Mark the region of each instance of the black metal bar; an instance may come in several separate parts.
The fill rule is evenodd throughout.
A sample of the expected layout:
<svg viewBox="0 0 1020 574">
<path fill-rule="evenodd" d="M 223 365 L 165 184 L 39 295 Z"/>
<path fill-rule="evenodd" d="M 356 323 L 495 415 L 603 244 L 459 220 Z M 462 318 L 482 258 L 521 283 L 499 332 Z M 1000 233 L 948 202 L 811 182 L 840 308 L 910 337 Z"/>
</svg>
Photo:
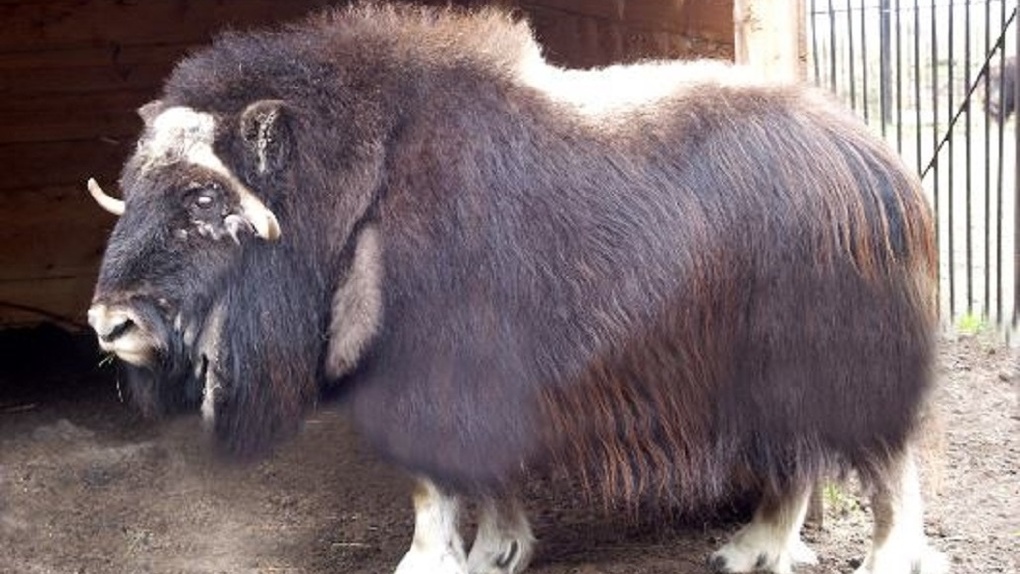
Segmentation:
<svg viewBox="0 0 1020 574">
<path fill-rule="evenodd" d="M 860 32 L 861 58 L 862 96 L 863 119 L 866 123 L 870 123 L 870 110 L 868 72 L 867 44 L 868 40 L 866 31 L 867 23 L 867 11 L 865 5 L 860 5 Z M 852 23 L 853 13 L 847 15 Z"/>
<path fill-rule="evenodd" d="M 984 211 L 985 215 L 983 260 L 984 272 L 984 297 L 986 312 L 986 316 L 998 322 L 1002 317 L 993 316 L 991 301 L 992 266 L 991 257 L 992 222 L 991 199 L 992 192 L 991 185 L 991 134 L 989 114 L 983 114 L 985 124 L 984 135 Z M 986 58 L 991 54 L 991 5 L 986 2 L 984 13 L 984 27 L 985 31 L 983 48 Z M 982 74 L 985 97 L 983 101 L 988 102 L 990 82 L 989 69 L 986 65 Z"/>
<path fill-rule="evenodd" d="M 999 270 L 996 279 L 996 289 L 997 293 L 996 304 L 996 314 L 1000 321 L 1004 318 L 1004 303 L 1003 299 L 1004 291 L 1003 278 L 1001 270 L 1005 263 L 1002 241 L 1004 237 L 1004 162 L 1004 146 L 1005 142 L 1004 125 L 1004 106 L 1000 105 L 997 112 L 997 142 L 998 148 L 997 181 L 996 189 L 998 189 L 996 213 L 996 264 Z M 1005 52 L 1003 43 L 1001 34 L 998 46 L 999 63 L 998 88 L 1000 96 L 1004 95 L 1005 68 Z M 1006 10 L 1005 1 L 1000 4 L 1000 26 L 1004 33 L 1006 25 Z"/>
<path fill-rule="evenodd" d="M 821 85 L 819 57 L 819 47 L 817 31 L 817 20 L 818 16 L 816 12 L 816 0 L 810 0 L 809 4 L 810 8 L 809 16 L 811 35 L 813 75 L 814 85 Z"/>
<path fill-rule="evenodd" d="M 891 103 L 890 89 L 892 85 L 891 58 L 891 25 L 890 0 L 881 0 L 879 6 L 879 26 L 880 30 L 879 43 L 879 73 L 880 77 L 879 86 L 879 110 L 883 136 L 886 135 L 887 125 L 892 122 L 890 113 Z"/>
<path fill-rule="evenodd" d="M 917 173 L 921 173 L 923 168 L 922 149 L 922 117 L 921 94 L 921 76 L 922 68 L 920 58 L 920 40 L 921 32 L 919 0 L 913 0 L 914 28 L 914 64 L 913 68 L 914 78 L 915 126 L 915 137 L 916 151 L 915 160 Z"/>
<path fill-rule="evenodd" d="M 904 121 L 903 117 L 902 76 L 903 61 L 902 48 L 902 28 L 900 0 L 895 0 L 895 20 L 896 40 L 895 47 L 896 57 L 896 102 L 895 106 L 896 112 L 896 132 L 897 150 L 902 156 L 903 148 L 903 125 Z"/>
<path fill-rule="evenodd" d="M 955 175 L 955 139 L 951 136 L 954 128 L 952 121 L 954 105 L 953 91 L 954 69 L 954 24 L 955 8 L 953 0 L 948 0 L 949 16 L 947 23 L 948 35 L 947 60 L 947 118 L 949 127 L 946 132 L 948 136 L 947 145 L 948 159 L 946 163 L 947 175 L 946 204 L 947 220 L 947 237 L 948 241 L 947 256 L 949 268 L 950 294 L 950 313 L 955 317 L 956 309 L 956 284 L 957 280 L 956 255 L 956 212 L 954 199 Z"/>
<path fill-rule="evenodd" d="M 849 82 L 851 108 L 856 111 L 856 86 L 853 80 L 856 77 L 855 70 L 854 40 L 852 11 L 851 4 L 852 0 L 847 0 L 846 7 L 848 16 L 847 20 L 848 42 Z"/>
<path fill-rule="evenodd" d="M 1014 209 L 1013 230 L 1014 234 L 1013 287 L 1013 305 L 1011 326 L 1014 330 L 1020 327 L 1020 129 L 1014 128 Z M 1014 118 L 1020 118 L 1020 87 L 1020 61 L 1013 66 L 1013 86 Z M 1014 47 L 1020 47 L 1020 23 L 1016 18 L 1018 7 L 1014 1 L 1013 18 L 1015 37 Z"/>
<path fill-rule="evenodd" d="M 963 191 L 966 204 L 965 211 L 965 257 L 967 306 L 968 314 L 973 314 L 974 293 L 973 226 L 972 182 L 971 111 L 971 99 L 969 94 L 965 94 L 962 103 L 965 118 L 964 129 L 964 153 L 965 157 L 964 170 L 966 184 Z M 967 89 L 971 84 L 970 29 L 971 25 L 970 6 L 969 0 L 964 4 L 964 85 Z M 955 86 L 949 90 L 954 91 Z"/>
<path fill-rule="evenodd" d="M 836 46 L 835 15 L 833 4 L 833 0 L 828 0 L 830 47 L 830 68 L 831 78 L 830 87 L 833 94 L 837 93 L 836 71 L 837 69 Z"/>
<path fill-rule="evenodd" d="M 932 52 L 931 69 L 932 123 L 933 151 L 930 166 L 934 176 L 932 188 L 933 192 L 933 204 L 935 215 L 936 237 L 941 240 L 940 208 L 939 163 L 939 124 L 938 87 L 938 44 L 937 31 L 938 27 L 937 14 L 937 0 L 932 0 L 930 4 L 931 40 Z M 952 263 L 951 256 L 952 250 L 950 241 L 948 269 L 949 311 L 951 317 L 955 312 Z"/>
</svg>

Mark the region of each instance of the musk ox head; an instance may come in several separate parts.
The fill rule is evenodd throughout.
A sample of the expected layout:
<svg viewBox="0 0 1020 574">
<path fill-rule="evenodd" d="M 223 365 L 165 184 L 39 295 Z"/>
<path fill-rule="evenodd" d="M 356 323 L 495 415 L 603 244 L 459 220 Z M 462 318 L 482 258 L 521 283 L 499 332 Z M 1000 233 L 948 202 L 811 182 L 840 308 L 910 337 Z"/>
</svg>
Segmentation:
<svg viewBox="0 0 1020 574">
<path fill-rule="evenodd" d="M 131 396 L 144 412 L 155 414 L 201 402 L 202 412 L 235 452 L 260 448 L 266 438 L 297 424 L 302 406 L 314 394 L 315 366 L 322 344 L 298 335 L 302 329 L 316 333 L 324 320 L 315 309 L 316 290 L 326 291 L 307 271 L 308 264 L 293 256 L 272 203 L 286 185 L 292 143 L 283 102 L 263 99 L 232 115 L 152 102 L 139 111 L 145 122 L 145 131 L 121 175 L 124 200 L 109 197 L 93 179 L 88 189 L 101 206 L 119 216 L 104 256 L 88 320 L 98 335 L 100 347 L 124 361 Z M 266 332 L 275 333 L 274 345 L 259 345 Z"/>
<path fill-rule="evenodd" d="M 171 332 L 196 334 L 197 325 L 185 325 L 196 303 L 206 311 L 218 283 L 238 261 L 249 235 L 267 241 L 276 241 L 281 234 L 277 217 L 233 171 L 225 165 L 213 148 L 216 141 L 217 120 L 213 115 L 182 107 L 162 108 L 157 101 L 140 110 L 147 127 L 133 158 L 127 164 L 121 181 L 127 200 L 119 200 L 106 195 L 95 180 L 88 181 L 89 190 L 102 207 L 121 217 L 110 238 L 88 320 L 97 332 L 101 348 L 136 366 L 150 366 L 164 359 L 172 347 Z M 267 125 L 239 126 L 240 134 L 260 139 L 252 144 L 261 153 L 260 168 L 268 170 L 265 146 Z M 243 125 L 253 121 L 257 111 L 247 111 L 242 119 Z M 271 121 L 275 110 L 262 115 Z"/>
</svg>

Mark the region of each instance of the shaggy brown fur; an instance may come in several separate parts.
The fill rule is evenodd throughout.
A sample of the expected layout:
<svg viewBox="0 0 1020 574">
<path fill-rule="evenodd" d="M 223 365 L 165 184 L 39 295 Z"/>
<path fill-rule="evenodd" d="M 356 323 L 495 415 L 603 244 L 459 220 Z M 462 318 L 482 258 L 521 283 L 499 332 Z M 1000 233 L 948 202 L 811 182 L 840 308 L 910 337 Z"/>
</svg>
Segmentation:
<svg viewBox="0 0 1020 574">
<path fill-rule="evenodd" d="M 357 236 L 369 224 L 377 233 L 382 266 L 380 323 L 356 369 L 345 378 L 355 420 L 367 440 L 394 463 L 458 489 L 501 488 L 532 468 L 564 467 L 609 500 L 631 502 L 657 496 L 688 507 L 726 493 L 735 474 L 753 477 L 758 486 L 782 490 L 831 468 L 857 468 L 867 477 L 908 442 L 930 385 L 935 271 L 932 219 L 917 183 L 886 148 L 824 97 L 801 87 L 747 85 L 736 67 L 671 64 L 601 72 L 624 80 L 605 82 L 545 65 L 526 25 L 493 10 L 475 13 L 407 8 L 365 7 L 326 13 L 280 31 L 228 35 L 182 62 L 168 81 L 161 101 L 214 113 L 225 125 L 217 153 L 277 215 L 283 233 L 278 245 L 246 241 L 226 272 L 185 287 L 215 301 L 224 288 L 261 303 L 230 297 L 224 343 L 231 351 L 219 368 L 233 392 L 259 400 L 223 404 L 230 421 L 223 436 L 250 451 L 288 427 L 323 361 L 325 328 L 342 335 L 343 317 L 327 318 L 332 292 L 345 283 Z M 278 133 L 254 154 L 234 127 L 246 108 L 258 101 L 279 102 Z M 642 106 L 612 93 L 638 77 L 656 79 Z M 606 92 L 609 107 L 555 90 L 572 84 Z M 129 207 L 143 191 L 129 165 L 125 178 Z M 110 249 L 143 249 L 116 232 Z M 110 270 L 121 263 L 108 257 L 103 277 L 143 278 Z"/>
</svg>

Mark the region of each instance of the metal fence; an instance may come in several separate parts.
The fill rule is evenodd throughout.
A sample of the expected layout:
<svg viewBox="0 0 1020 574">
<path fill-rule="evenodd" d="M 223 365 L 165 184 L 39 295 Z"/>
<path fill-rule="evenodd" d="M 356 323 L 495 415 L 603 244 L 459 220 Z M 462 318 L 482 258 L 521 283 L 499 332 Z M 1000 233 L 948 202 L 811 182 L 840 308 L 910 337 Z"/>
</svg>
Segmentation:
<svg viewBox="0 0 1020 574">
<path fill-rule="evenodd" d="M 906 162 L 917 169 L 936 213 L 940 262 L 940 311 L 948 324 L 970 328 L 986 324 L 999 326 L 1015 340 L 1020 324 L 1020 183 L 1020 134 L 1014 109 L 1020 90 L 1015 56 L 1020 34 L 1017 24 L 1017 0 L 807 0 L 809 74 L 814 82 L 833 91 L 900 152 Z"/>
</svg>

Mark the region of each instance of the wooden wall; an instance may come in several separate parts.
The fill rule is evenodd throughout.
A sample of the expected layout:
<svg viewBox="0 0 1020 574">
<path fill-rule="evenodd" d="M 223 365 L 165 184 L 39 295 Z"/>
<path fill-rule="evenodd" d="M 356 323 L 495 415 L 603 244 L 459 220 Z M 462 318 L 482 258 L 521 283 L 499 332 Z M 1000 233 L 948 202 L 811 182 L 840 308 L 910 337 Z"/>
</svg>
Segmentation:
<svg viewBox="0 0 1020 574">
<path fill-rule="evenodd" d="M 94 176 L 111 188 L 141 126 L 133 110 L 156 96 L 162 79 L 190 47 L 207 43 L 212 33 L 226 27 L 243 28 L 297 17 L 313 9 L 342 2 L 319 0 L 0 0 L 0 221 L 0 328 L 50 320 L 66 326 L 82 326 L 104 242 L 115 220 L 86 198 L 84 180 Z M 550 59 L 560 64 L 582 67 L 657 57 L 732 56 L 732 1 L 719 0 L 501 0 L 502 4 L 522 9 L 532 21 Z"/>
</svg>

